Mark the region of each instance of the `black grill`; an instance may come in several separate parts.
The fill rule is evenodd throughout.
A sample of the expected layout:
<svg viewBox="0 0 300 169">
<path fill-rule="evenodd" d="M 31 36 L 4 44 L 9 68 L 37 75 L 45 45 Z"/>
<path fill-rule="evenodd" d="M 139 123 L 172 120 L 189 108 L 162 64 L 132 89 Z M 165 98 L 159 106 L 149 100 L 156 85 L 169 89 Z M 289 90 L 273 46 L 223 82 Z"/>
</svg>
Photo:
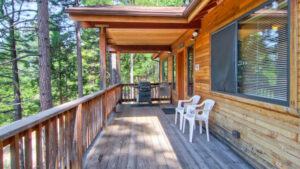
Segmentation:
<svg viewBox="0 0 300 169">
<path fill-rule="evenodd" d="M 138 93 L 137 100 L 139 103 L 142 102 L 149 102 L 150 104 L 152 103 L 151 92 L 151 86 L 150 82 L 140 82 L 138 86 L 136 88 L 138 89 Z"/>
</svg>

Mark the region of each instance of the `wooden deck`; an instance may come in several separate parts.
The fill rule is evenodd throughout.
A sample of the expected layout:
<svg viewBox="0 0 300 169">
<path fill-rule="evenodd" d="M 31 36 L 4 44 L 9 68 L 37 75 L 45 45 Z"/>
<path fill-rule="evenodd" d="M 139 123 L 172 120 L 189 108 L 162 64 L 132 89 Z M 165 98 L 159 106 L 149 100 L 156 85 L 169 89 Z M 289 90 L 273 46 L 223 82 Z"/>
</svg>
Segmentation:
<svg viewBox="0 0 300 169">
<path fill-rule="evenodd" d="M 128 105 L 120 105 L 119 112 L 115 114 L 107 128 L 97 137 L 94 144 L 87 153 L 84 162 L 84 168 L 89 169 L 113 169 L 124 169 L 122 168 L 135 169 L 162 168 L 185 168 L 183 169 L 196 168 L 206 169 L 210 168 L 215 169 L 237 168 L 241 169 L 253 168 L 225 145 L 211 135 L 211 141 L 207 143 L 205 134 L 200 135 L 198 131 L 194 134 L 193 144 L 188 142 L 188 126 L 184 135 L 174 123 L 174 115 L 165 115 L 161 110 L 162 107 L 169 107 L 172 105 L 165 105 L 150 107 L 135 107 Z"/>
</svg>

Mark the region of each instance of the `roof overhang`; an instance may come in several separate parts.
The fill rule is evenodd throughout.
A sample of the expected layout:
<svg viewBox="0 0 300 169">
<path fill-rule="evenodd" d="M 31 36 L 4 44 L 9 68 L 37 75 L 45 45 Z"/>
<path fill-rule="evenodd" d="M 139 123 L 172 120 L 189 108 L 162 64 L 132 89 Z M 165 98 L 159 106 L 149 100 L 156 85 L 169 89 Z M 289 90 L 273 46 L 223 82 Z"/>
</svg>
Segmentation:
<svg viewBox="0 0 300 169">
<path fill-rule="evenodd" d="M 212 8 L 217 5 L 217 0 L 193 0 L 188 7 L 152 7 L 130 6 L 108 6 L 86 7 L 74 7 L 66 10 L 72 20 L 81 22 L 81 28 L 99 28 L 105 25 L 107 32 L 107 43 L 120 52 L 128 51 L 126 52 L 133 51 L 144 53 L 150 51 L 154 53 L 169 50 L 171 45 L 187 31 L 193 29 L 199 29 L 201 26 L 201 20 L 208 12 Z M 141 47 L 145 48 L 143 51 Z"/>
</svg>

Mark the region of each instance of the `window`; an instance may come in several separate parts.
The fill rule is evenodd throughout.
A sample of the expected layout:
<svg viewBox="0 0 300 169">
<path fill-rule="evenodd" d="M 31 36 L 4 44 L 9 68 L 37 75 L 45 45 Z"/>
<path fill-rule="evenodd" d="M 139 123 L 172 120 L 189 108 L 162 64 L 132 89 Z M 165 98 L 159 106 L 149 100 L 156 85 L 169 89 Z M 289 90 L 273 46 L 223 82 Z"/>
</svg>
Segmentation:
<svg viewBox="0 0 300 169">
<path fill-rule="evenodd" d="M 193 96 L 194 92 L 193 89 L 194 91 L 194 74 L 193 70 L 194 64 L 194 48 L 195 47 L 191 46 L 187 48 L 187 61 L 188 65 L 187 63 L 188 80 L 188 96 Z"/>
<path fill-rule="evenodd" d="M 243 17 L 232 24 L 213 34 L 211 39 L 212 47 L 212 90 L 231 93 L 257 100 L 269 102 L 284 105 L 288 105 L 289 89 L 289 29 L 288 6 L 288 1 L 280 0 L 276 0 L 263 6 L 251 13 Z M 232 42 L 232 46 L 228 45 Z"/>
<path fill-rule="evenodd" d="M 162 63 L 162 81 L 168 81 L 168 61 L 166 58 Z"/>
<path fill-rule="evenodd" d="M 173 55 L 172 57 L 173 67 L 172 65 L 173 69 L 173 75 L 172 82 L 173 90 L 176 90 L 176 55 Z"/>
</svg>

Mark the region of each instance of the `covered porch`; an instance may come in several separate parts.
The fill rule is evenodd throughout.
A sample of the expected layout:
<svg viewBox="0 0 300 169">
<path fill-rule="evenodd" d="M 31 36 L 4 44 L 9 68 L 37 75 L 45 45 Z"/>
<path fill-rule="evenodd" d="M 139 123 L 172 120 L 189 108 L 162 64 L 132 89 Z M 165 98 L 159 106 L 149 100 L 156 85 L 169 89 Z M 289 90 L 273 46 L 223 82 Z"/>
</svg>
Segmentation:
<svg viewBox="0 0 300 169">
<path fill-rule="evenodd" d="M 247 169 L 252 167 L 232 150 L 227 146 L 211 135 L 211 141 L 207 142 L 205 134 L 200 135 L 198 125 L 196 129 L 193 143 L 188 143 L 188 127 L 184 134 L 179 129 L 179 125 L 174 125 L 174 114 L 165 114 L 161 108 L 173 108 L 174 106 L 170 104 L 152 105 L 139 106 L 135 104 L 123 104 L 117 107 L 116 113 L 114 113 L 108 123 L 108 127 L 98 136 L 95 139 L 93 144 L 87 151 L 84 158 L 83 166 L 87 169 L 123 169 L 128 168 L 132 169 L 165 168 L 203 169 L 207 169 L 211 168 L 218 169 L 232 168 Z"/>
<path fill-rule="evenodd" d="M 4 167 L 4 150 L 9 150 L 10 168 L 20 168 L 20 149 L 25 150 L 24 160 L 26 168 L 38 167 L 45 168 L 189 168 L 300 168 L 300 138 L 300 94 L 299 43 L 298 39 L 300 0 L 246 0 L 242 1 L 222 0 L 195 0 L 187 7 L 122 7 L 118 6 L 78 7 L 67 10 L 71 19 L 80 22 L 83 28 L 99 28 L 99 33 L 101 91 L 89 95 L 10 124 L 0 129 L 0 169 Z M 236 89 L 230 93 L 220 90 L 226 88 L 221 85 L 219 90 L 213 88 L 213 71 L 219 73 L 220 79 L 231 80 L 229 86 L 238 86 L 237 70 L 228 70 L 233 75 L 225 77 L 226 72 L 221 70 L 223 53 L 227 54 L 228 60 L 235 65 L 229 68 L 237 69 L 237 64 L 242 63 L 247 65 L 247 61 L 239 63 L 237 48 L 241 46 L 236 36 L 240 35 L 244 37 L 261 35 L 260 29 L 252 29 L 252 22 L 270 15 L 280 18 L 281 23 L 272 17 L 264 28 L 271 33 L 281 31 L 279 35 L 285 35 L 280 41 L 275 38 L 274 43 L 282 46 L 270 55 L 268 50 L 263 52 L 273 57 L 265 62 L 276 62 L 276 72 L 270 78 L 277 93 L 248 97 L 255 92 L 243 94 Z M 107 52 L 117 55 L 117 72 L 120 77 L 120 53 L 153 53 L 153 59 L 160 58 L 160 81 L 169 82 L 171 96 L 164 99 L 174 104 L 155 104 L 141 107 L 126 103 L 135 101 L 137 93 L 133 87 L 138 84 L 122 84 L 120 80 L 108 87 L 106 80 L 106 62 Z M 189 143 L 187 130 L 184 135 L 174 123 L 174 115 L 165 115 L 160 108 L 176 106 L 176 101 L 189 98 L 193 95 L 200 95 L 203 99 L 214 99 L 216 103 L 209 118 L 211 137 L 211 141 L 207 143 L 205 134 L 201 135 L 196 128 L 193 143 Z M 212 51 L 219 51 L 212 44 L 213 35 L 221 30 L 223 34 L 228 25 L 232 25 L 230 43 L 221 37 L 213 42 L 221 42 L 225 49 L 213 61 Z M 243 23 L 250 22 L 244 34 L 238 32 L 238 22 Z M 156 88 L 160 83 L 155 83 L 152 92 L 152 101 L 159 101 Z M 276 94 L 283 97 L 283 102 L 277 102 Z M 283 71 L 282 82 L 276 75 Z M 230 44 L 232 51 L 228 52 L 225 44 Z M 212 63 L 220 63 L 221 66 L 212 67 Z M 24 139 L 24 145 L 19 144 L 19 139 Z M 239 137 L 235 136 L 233 132 L 238 133 Z M 255 47 L 254 53 L 259 53 Z M 265 23 L 264 19 L 258 22 Z M 271 86 L 266 85 L 267 90 Z M 247 55 L 248 50 L 244 50 Z"/>
</svg>

